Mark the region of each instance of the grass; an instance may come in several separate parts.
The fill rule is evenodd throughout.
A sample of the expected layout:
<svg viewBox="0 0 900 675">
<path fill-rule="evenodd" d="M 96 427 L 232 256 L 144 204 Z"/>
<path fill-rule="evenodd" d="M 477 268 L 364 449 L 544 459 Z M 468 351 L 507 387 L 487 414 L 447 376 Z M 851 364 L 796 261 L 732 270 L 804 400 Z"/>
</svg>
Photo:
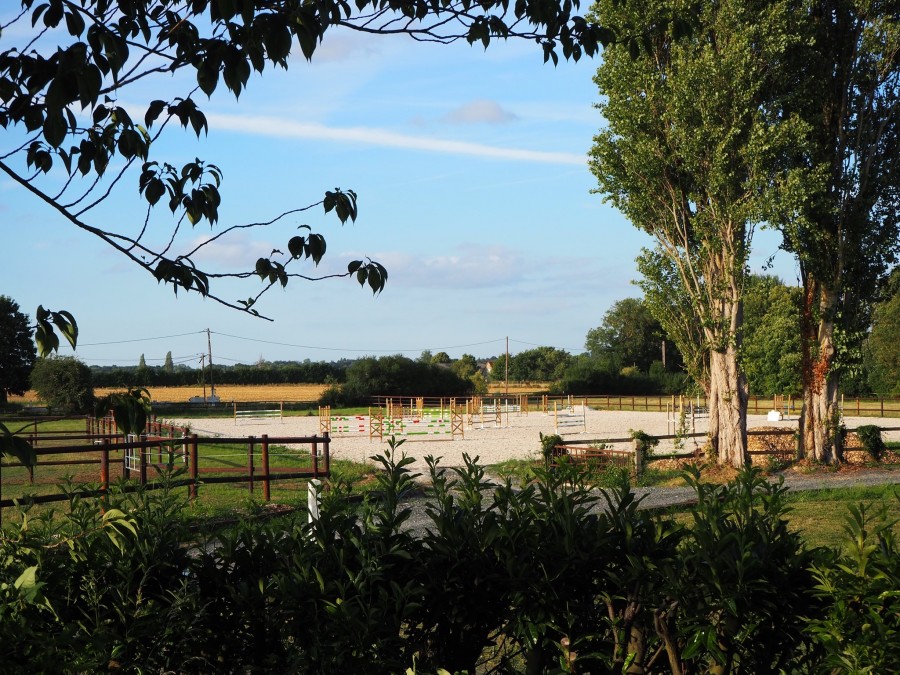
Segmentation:
<svg viewBox="0 0 900 675">
<path fill-rule="evenodd" d="M 826 546 L 834 548 L 843 548 L 846 537 L 844 523 L 850 504 L 864 504 L 873 509 L 884 509 L 885 517 L 890 521 L 894 521 L 894 531 L 900 536 L 900 486 L 886 486 L 860 487 L 795 492 L 788 495 L 788 502 L 791 508 L 787 518 L 792 528 L 801 532 L 804 539 L 809 546 Z"/>
<path fill-rule="evenodd" d="M 236 510 L 244 512 L 262 509 L 262 483 L 258 480 L 251 486 L 248 480 L 235 483 L 203 483 L 204 478 L 245 472 L 249 462 L 249 448 L 245 442 L 239 445 L 205 442 L 201 439 L 198 448 L 200 476 L 199 498 L 191 509 L 193 517 L 213 516 Z M 42 454 L 34 470 L 34 483 L 30 483 L 27 468 L 18 466 L 5 466 L 0 475 L 0 498 L 6 499 L 60 493 L 67 482 L 97 488 L 99 478 L 99 454 L 92 449 L 82 453 L 62 455 Z M 311 467 L 312 461 L 309 446 L 297 448 L 273 445 L 269 449 L 270 470 L 290 471 Z M 291 506 L 306 505 L 307 483 L 306 479 L 287 479 L 270 481 L 272 503 Z M 373 482 L 371 466 L 344 460 L 331 460 L 332 474 L 343 476 L 357 492 L 366 491 Z M 178 480 L 186 478 L 180 444 L 174 447 L 174 454 L 170 457 L 168 447 L 151 448 L 150 463 L 163 467 L 170 462 Z M 43 433 L 85 432 L 85 420 L 81 418 L 40 422 L 37 427 Z M 122 451 L 111 451 L 110 478 L 114 481 L 123 476 Z M 84 440 L 72 441 L 40 441 L 37 447 L 45 451 L 53 446 L 83 444 Z M 261 447 L 257 441 L 253 448 L 254 474 L 262 473 Z M 92 460 L 96 463 L 58 466 L 41 463 L 59 460 Z M 151 466 L 148 470 L 148 481 L 159 480 L 159 471 Z M 35 505 L 36 510 L 51 510 L 54 504 Z M 8 422 L 9 429 L 16 431 L 26 425 Z M 33 428 L 29 423 L 26 433 Z"/>
</svg>

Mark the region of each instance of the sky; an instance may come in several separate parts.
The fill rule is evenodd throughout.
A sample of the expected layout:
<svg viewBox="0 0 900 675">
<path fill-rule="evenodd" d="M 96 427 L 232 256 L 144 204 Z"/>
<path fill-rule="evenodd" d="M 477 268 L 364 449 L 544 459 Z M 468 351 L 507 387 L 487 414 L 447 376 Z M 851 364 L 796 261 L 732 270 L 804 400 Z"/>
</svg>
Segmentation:
<svg viewBox="0 0 900 675">
<path fill-rule="evenodd" d="M 74 313 L 81 333 L 75 353 L 64 343 L 58 352 L 97 365 L 135 366 L 143 354 L 148 365 L 161 365 L 170 350 L 175 362 L 198 365 L 210 332 L 214 362 L 227 365 L 268 360 L 333 360 L 400 353 L 415 358 L 425 350 L 487 357 L 521 351 L 545 345 L 580 353 L 587 333 L 617 300 L 640 296 L 634 259 L 651 241 L 604 201 L 587 166 L 587 152 L 603 121 L 594 107 L 599 95 L 592 81 L 598 59 L 544 64 L 540 46 L 529 42 L 498 42 L 489 46 L 419 44 L 409 39 L 333 31 L 309 62 L 294 54 L 288 71 L 272 70 L 253 78 L 237 102 L 221 85 L 209 100 L 201 93 L 196 99 L 209 120 L 209 134 L 198 139 L 182 130 L 168 131 L 152 149 L 152 158 L 179 166 L 197 157 L 217 165 L 224 174 L 219 224 L 180 228 L 175 247 L 186 250 L 230 225 L 266 221 L 286 211 L 314 203 L 335 186 L 358 193 L 359 218 L 343 226 L 320 207 L 289 217 L 270 227 L 238 230 L 216 242 L 196 262 L 218 271 L 251 270 L 257 258 L 282 249 L 304 223 L 327 238 L 327 254 L 317 269 L 306 262 L 302 271 L 316 276 L 344 271 L 349 260 L 368 257 L 385 265 L 390 277 L 377 297 L 351 280 L 291 281 L 285 289 L 271 288 L 255 307 L 272 322 L 229 309 L 192 292 L 177 294 L 88 232 L 77 229 L 8 178 L 0 176 L 0 292 L 13 298 L 32 319 L 37 306 Z M 85 218 L 94 225 L 136 235 L 143 225 L 144 210 L 137 192 L 137 170 Z M 137 86 L 118 102 L 140 119 L 149 100 L 183 95 L 192 84 L 185 73 Z M 779 247 L 776 234 L 757 230 L 749 266 L 758 273 Z M 256 277 L 236 284 L 213 279 L 212 289 L 230 302 L 257 294 L 263 283 Z M 156 208 L 145 236 L 152 243 L 168 241 L 174 221 L 162 205 Z M 793 260 L 781 252 L 769 272 L 796 283 Z M 0 155 L 21 144 L 22 135 L 4 130 Z M 16 28 L 0 36 L 0 50 L 20 38 Z M 64 172 L 53 170 L 44 185 L 64 184 Z"/>
</svg>

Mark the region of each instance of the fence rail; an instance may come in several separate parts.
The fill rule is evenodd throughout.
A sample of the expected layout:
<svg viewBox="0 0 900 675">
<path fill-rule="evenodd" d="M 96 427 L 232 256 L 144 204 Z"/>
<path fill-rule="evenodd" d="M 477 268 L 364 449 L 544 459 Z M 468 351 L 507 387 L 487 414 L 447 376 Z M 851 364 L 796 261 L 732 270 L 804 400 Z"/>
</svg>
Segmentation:
<svg viewBox="0 0 900 675">
<path fill-rule="evenodd" d="M 161 488 L 164 484 L 187 487 L 191 499 L 196 499 L 201 484 L 246 483 L 252 493 L 255 483 L 261 483 L 265 502 L 271 500 L 271 481 L 322 478 L 330 477 L 330 437 L 326 434 L 319 436 L 269 438 L 266 434 L 258 437 L 201 438 L 194 434 L 180 438 L 168 437 L 145 437 L 140 440 L 116 440 L 108 434 L 88 437 L 93 441 L 87 445 L 61 445 L 52 447 L 36 448 L 37 464 L 28 470 L 30 484 L 34 483 L 35 473 L 40 467 L 59 466 L 99 466 L 99 488 L 78 493 L 87 496 L 100 497 L 108 493 L 111 478 L 110 467 L 122 465 L 122 479 L 135 482 L 124 486 L 125 491 Z M 293 461 L 307 460 L 304 466 L 272 466 L 270 448 L 290 444 L 310 445 L 309 457 L 292 456 Z M 246 463 L 243 467 L 212 464 L 213 456 L 201 455 L 199 448 L 204 445 L 238 446 L 243 452 L 228 454 L 229 459 L 243 457 Z M 65 494 L 44 495 L 24 495 L 18 498 L 0 499 L 0 508 L 14 506 L 17 502 L 46 503 L 68 500 Z M 188 477 L 166 483 L 148 479 L 151 471 L 158 475 L 175 468 L 176 460 L 187 471 Z M 20 464 L 2 462 L 0 468 L 21 468 Z M 68 455 L 80 455 L 74 459 L 41 459 Z M 111 457 L 109 453 L 123 451 L 122 457 Z M 63 440 L 72 439 L 62 435 Z"/>
</svg>

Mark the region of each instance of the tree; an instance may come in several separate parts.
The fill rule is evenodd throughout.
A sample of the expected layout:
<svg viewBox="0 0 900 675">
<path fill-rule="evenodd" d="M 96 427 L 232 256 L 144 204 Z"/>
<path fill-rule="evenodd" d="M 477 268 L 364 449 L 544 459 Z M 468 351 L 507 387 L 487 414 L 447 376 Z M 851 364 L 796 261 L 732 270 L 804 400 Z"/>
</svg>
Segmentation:
<svg viewBox="0 0 900 675">
<path fill-rule="evenodd" d="M 443 351 L 441 351 L 435 354 L 434 354 L 431 360 L 431 363 L 436 364 L 451 364 L 451 359 L 447 353 Z"/>
<path fill-rule="evenodd" d="M 147 366 L 143 352 L 139 358 L 138 369 L 146 369 Z"/>
<path fill-rule="evenodd" d="M 82 413 L 91 411 L 94 400 L 92 378 L 90 368 L 73 357 L 51 357 L 37 359 L 31 375 L 31 385 L 42 401 L 52 409 L 68 413 Z"/>
<path fill-rule="evenodd" d="M 35 348 L 31 338 L 32 330 L 28 316 L 19 311 L 19 305 L 12 299 L 4 295 L 0 295 L 0 406 L 6 406 L 9 394 L 23 395 L 30 385 L 29 378 L 36 356 Z"/>
<path fill-rule="evenodd" d="M 487 46 L 494 38 L 522 38 L 540 43 L 546 61 L 592 55 L 614 36 L 611 31 L 576 15 L 578 3 L 526 0 L 511 5 L 505 0 L 431 2 L 415 0 L 308 3 L 297 0 L 197 0 L 187 3 L 177 0 L 52 0 L 48 2 L 21 0 L 23 11 L 4 26 L 4 50 L 0 57 L 0 125 L 14 133 L 0 156 L 0 171 L 78 229 L 102 240 L 126 258 L 175 290 L 196 292 L 226 306 L 260 316 L 256 303 L 272 286 L 284 286 L 292 279 L 319 280 L 328 277 L 352 277 L 378 294 L 384 287 L 388 274 L 383 266 L 368 258 L 350 261 L 344 273 L 321 276 L 297 268 L 304 262 L 318 264 L 326 252 L 325 237 L 306 226 L 271 255 L 259 258 L 251 270 L 219 270 L 199 267 L 199 254 L 211 243 L 233 231 L 267 227 L 287 217 L 319 207 L 336 214 L 342 224 L 357 219 L 357 193 L 336 188 L 317 201 L 256 222 L 230 225 L 195 246 L 189 229 L 180 224 L 218 223 L 222 174 L 216 164 L 200 159 L 177 165 L 155 155 L 154 146 L 169 125 L 189 128 L 198 136 L 208 130 L 207 120 L 194 97 L 198 92 L 209 96 L 221 85 L 238 97 L 254 72 L 262 75 L 267 67 L 289 68 L 294 45 L 310 60 L 326 34 L 338 27 L 370 34 L 405 34 L 416 40 L 446 43 L 462 40 Z M 92 214 L 111 192 L 129 184 L 137 189 L 143 203 L 130 227 L 113 230 L 91 222 Z M 143 104 L 143 119 L 134 119 L 118 101 L 128 100 L 136 83 L 169 82 L 178 71 L 187 71 L 197 85 Z M 214 281 L 224 278 L 244 279 L 259 276 L 263 287 L 244 300 L 229 301 L 217 294 Z M 173 239 L 163 247 L 153 247 L 143 237 L 148 227 L 169 218 Z M 68 178 L 61 193 L 51 172 L 63 171 Z"/>
<path fill-rule="evenodd" d="M 474 356 L 466 353 L 451 364 L 450 368 L 452 372 L 456 374 L 459 378 L 468 379 L 478 371 L 478 365 Z"/>
<path fill-rule="evenodd" d="M 601 326 L 590 330 L 586 335 L 585 347 L 592 357 L 605 359 L 616 371 L 627 366 L 635 366 L 646 373 L 654 361 L 661 360 L 662 352 L 662 343 L 667 337 L 661 325 L 641 299 L 633 298 L 626 298 L 615 303 L 605 314 Z M 674 368 L 674 364 L 681 360 L 676 350 L 669 343 L 666 354 L 666 366 Z"/>
<path fill-rule="evenodd" d="M 171 350 L 166 353 L 164 364 L 164 371 L 168 374 L 174 373 L 174 367 L 172 355 Z M 256 366 L 259 368 L 265 367 L 265 362 L 261 355 L 260 358 L 257 362 Z"/>
<path fill-rule="evenodd" d="M 680 352 L 708 364 L 708 378 L 703 380 L 710 403 L 710 441 L 720 464 L 745 465 L 747 384 L 739 362 L 743 316 L 743 285 L 753 226 L 761 220 L 766 206 L 788 187 L 790 176 L 771 171 L 771 157 L 782 155 L 804 132 L 797 120 L 772 113 L 767 105 L 780 72 L 777 65 L 796 36 L 791 33 L 791 17 L 782 3 L 734 0 L 699 4 L 692 13 L 667 0 L 641 3 L 599 2 L 599 13 L 618 27 L 644 33 L 644 46 L 610 45 L 595 78 L 604 101 L 597 106 L 609 125 L 596 138 L 589 161 L 602 193 L 636 226 L 656 238 L 658 259 L 668 266 L 657 270 L 658 278 L 673 274 L 678 286 L 676 294 L 689 300 L 682 322 L 699 326 L 700 350 L 678 342 Z M 647 26 L 662 26 L 668 29 L 646 32 Z M 705 368 L 696 363 L 691 366 L 703 376 Z M 644 266 L 654 262 L 651 253 Z"/>
<path fill-rule="evenodd" d="M 745 314 L 742 362 L 748 378 L 749 391 L 759 396 L 786 395 L 798 395 L 801 391 L 800 311 L 801 293 L 799 288 L 786 286 L 777 277 L 771 276 L 752 275 L 748 280 L 745 297 Z"/>
<path fill-rule="evenodd" d="M 867 354 L 869 383 L 872 390 L 881 394 L 900 394 L 900 268 L 894 268 L 886 294 L 886 298 L 874 306 L 872 327 L 867 340 Z"/>
<path fill-rule="evenodd" d="M 536 381 L 543 382 L 559 380 L 563 375 L 572 358 L 568 352 L 547 346 L 542 346 L 532 349 L 523 351 L 510 357 L 509 364 L 509 379 L 517 381 Z"/>
<path fill-rule="evenodd" d="M 802 199 L 772 217 L 782 228 L 785 248 L 798 256 L 803 290 L 802 337 L 803 410 L 801 417 L 801 451 L 819 462 L 834 463 L 841 459 L 841 436 L 838 429 L 840 376 L 857 367 L 877 285 L 897 258 L 900 241 L 900 32 L 895 3 L 866 0 L 814 0 L 805 21 L 808 33 L 792 54 L 793 79 L 785 85 L 793 95 L 785 102 L 784 113 L 801 115 L 811 129 L 804 143 L 798 143 L 790 159 L 795 165 L 810 167 L 809 178 L 796 188 Z"/>
</svg>

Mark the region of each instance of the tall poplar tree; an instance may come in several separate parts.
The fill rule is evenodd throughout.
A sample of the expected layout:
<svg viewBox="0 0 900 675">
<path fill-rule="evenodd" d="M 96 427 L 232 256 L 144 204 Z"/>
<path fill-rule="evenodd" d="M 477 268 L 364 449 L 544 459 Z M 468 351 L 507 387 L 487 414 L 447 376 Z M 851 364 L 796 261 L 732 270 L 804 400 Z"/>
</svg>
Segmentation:
<svg viewBox="0 0 900 675">
<path fill-rule="evenodd" d="M 780 73 L 777 66 L 793 39 L 791 3 L 735 0 L 700 4 L 692 15 L 682 3 L 667 0 L 633 3 L 602 0 L 597 11 L 623 35 L 642 35 L 642 40 L 624 41 L 607 48 L 595 79 L 603 101 L 597 105 L 608 125 L 595 139 L 590 164 L 602 194 L 636 226 L 655 237 L 660 261 L 670 268 L 699 328 L 709 376 L 703 381 L 710 403 L 710 440 L 719 463 L 740 466 L 746 464 L 746 430 L 747 382 L 739 361 L 746 266 L 754 226 L 763 219 L 767 205 L 789 185 L 791 175 L 772 172 L 778 160 L 802 135 L 802 126 L 794 118 L 773 114 L 768 104 Z M 689 358 L 690 344 L 677 346 Z"/>
<path fill-rule="evenodd" d="M 792 213 L 780 214 L 786 249 L 798 255 L 803 289 L 801 337 L 804 405 L 801 420 L 801 450 L 819 462 L 834 463 L 841 459 L 839 392 L 841 374 L 858 363 L 877 288 L 896 259 L 900 242 L 900 25 L 896 0 L 810 0 L 805 18 L 806 38 L 793 53 L 790 63 L 795 76 L 785 111 L 803 116 L 811 129 L 806 143 L 797 145 L 793 164 L 812 168 L 801 207 Z"/>
</svg>

